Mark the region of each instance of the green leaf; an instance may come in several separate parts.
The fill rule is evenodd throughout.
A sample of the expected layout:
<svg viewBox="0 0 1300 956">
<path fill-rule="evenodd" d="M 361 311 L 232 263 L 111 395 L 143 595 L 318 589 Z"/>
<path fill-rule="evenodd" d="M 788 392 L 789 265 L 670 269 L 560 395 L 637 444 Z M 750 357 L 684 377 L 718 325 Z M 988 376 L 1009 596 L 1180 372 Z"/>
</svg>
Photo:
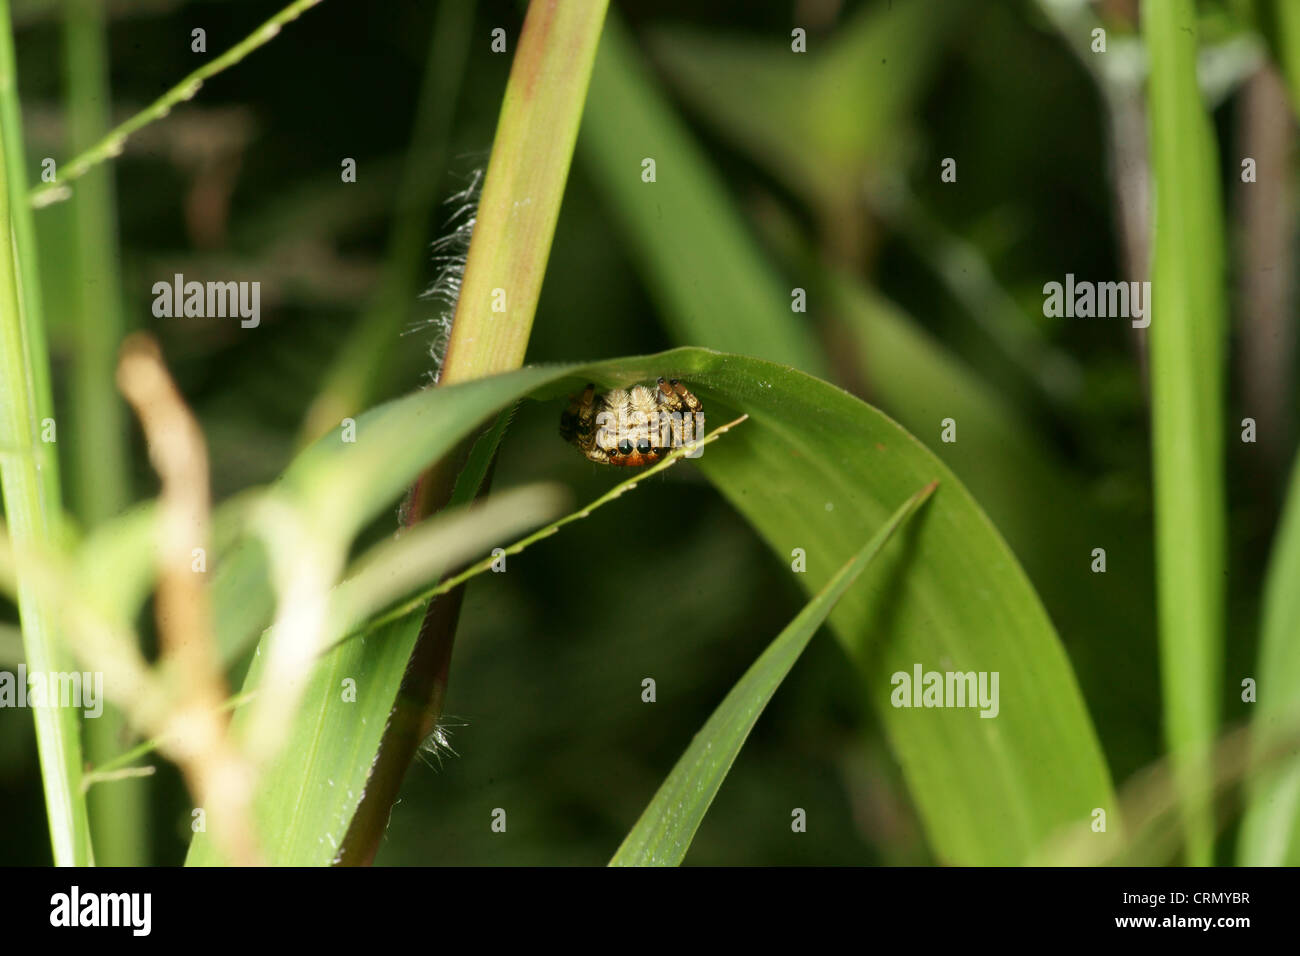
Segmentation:
<svg viewBox="0 0 1300 956">
<path fill-rule="evenodd" d="M 933 483 L 912 496 L 850 561 L 844 565 L 750 667 L 696 735 L 610 862 L 610 866 L 639 865 L 680 865 L 699 826 L 756 721 L 813 636 L 837 602 L 894 533 L 934 491 Z"/>
<path fill-rule="evenodd" d="M 499 383 L 470 382 L 458 388 L 451 399 L 443 401 L 433 394 L 438 389 L 429 389 L 384 404 L 356 418 L 354 442 L 343 442 L 339 427 L 307 448 L 291 465 L 277 485 L 277 493 L 291 499 L 329 528 L 332 536 L 348 539 L 398 499 L 424 467 L 445 454 L 501 408 Z M 552 379 L 553 373 L 545 369 L 521 370 L 522 381 L 539 384 Z"/>
<path fill-rule="evenodd" d="M 590 0 L 580 4 L 530 3 L 512 65 L 479 202 L 452 326 L 438 381 L 446 385 L 521 366 L 524 358 L 602 31 L 608 0 Z"/>
<path fill-rule="evenodd" d="M 16 552 L 41 554 L 58 540 L 61 520 L 57 454 L 41 434 L 54 419 L 45 323 L 39 292 L 37 253 L 30 211 L 20 197 L 25 183 L 21 112 L 18 97 L 13 34 L 8 1 L 0 0 L 0 377 L 0 477 L 5 515 Z M 81 788 L 82 755 L 78 717 L 70 707 L 33 708 L 39 758 L 54 864 L 61 865 L 90 865 L 94 860 L 85 798 Z M 40 598 L 28 562 L 19 560 L 17 600 L 27 665 L 35 673 L 67 670 L 71 659 L 54 622 L 59 610 Z"/>
<path fill-rule="evenodd" d="M 797 546 L 807 553 L 807 573 L 797 576 L 800 585 L 815 594 L 914 489 L 938 478 L 942 486 L 900 546 L 881 554 L 830 617 L 835 633 L 862 669 L 864 694 L 878 711 L 908 781 L 935 853 L 944 863 L 1009 864 L 1023 860 L 1058 828 L 1087 818 L 1094 807 L 1114 807 L 1111 786 L 1078 686 L 1044 609 L 1005 543 L 955 476 L 900 426 L 847 393 L 786 366 L 700 349 L 680 350 L 578 366 L 528 368 L 459 385 L 424 391 L 373 410 L 357 419 L 358 436 L 385 440 L 364 455 L 328 436 L 303 455 L 283 480 L 315 503 L 351 511 L 350 524 L 389 505 L 408 476 L 411 461 L 443 453 L 489 417 L 523 397 L 554 401 L 592 381 L 608 388 L 667 377 L 682 379 L 703 401 L 712 424 L 747 414 L 751 419 L 693 462 L 748 519 L 784 563 Z M 343 647 L 320 665 L 300 711 L 293 743 L 275 763 L 259 802 L 268 837 L 291 823 L 293 836 L 268 847 L 275 863 L 325 864 L 350 818 L 398 687 L 415 628 L 404 619 Z M 999 671 L 1002 706 L 996 719 L 981 719 L 972 710 L 896 709 L 890 706 L 891 674 L 920 663 L 928 670 Z M 340 704 L 339 687 L 344 675 L 357 680 L 358 705 Z M 326 716 L 338 722 L 333 736 L 303 731 Z M 212 860 L 205 836 L 198 836 L 191 860 Z M 403 436 L 419 449 L 396 448 Z"/>
<path fill-rule="evenodd" d="M 1054 445 L 1000 393 L 893 304 L 845 274 L 828 272 L 823 286 L 830 307 L 843 321 L 856 357 L 881 408 L 919 437 L 962 478 L 1020 559 L 1061 633 L 1092 709 L 1112 771 L 1121 777 L 1143 765 L 1159 747 L 1159 702 L 1151 699 L 1150 686 L 1157 678 L 1153 641 L 1098 642 L 1095 635 L 1152 630 L 1155 616 L 1150 536 L 1146 528 L 1101 502 L 1095 488 L 1082 481 L 1052 450 Z M 1104 544 L 1112 573 L 1094 575 L 1090 568 L 1093 549 Z M 949 416 L 959 423 L 957 442 L 940 441 L 940 423 Z M 1115 686 L 1116 672 L 1131 674 L 1135 679 Z"/>
<path fill-rule="evenodd" d="M 1209 751 L 1217 727 L 1225 598 L 1224 384 L 1225 328 L 1223 226 L 1214 133 L 1196 82 L 1197 20 L 1191 0 L 1151 0 L 1143 5 L 1143 31 L 1150 57 L 1149 111 L 1151 152 L 1155 190 L 1150 326 L 1151 397 L 1155 496 L 1158 610 L 1166 736 L 1182 791 L 1188 862 L 1203 866 L 1212 863 L 1213 825 L 1211 809 L 1203 794 L 1209 793 Z"/>
</svg>

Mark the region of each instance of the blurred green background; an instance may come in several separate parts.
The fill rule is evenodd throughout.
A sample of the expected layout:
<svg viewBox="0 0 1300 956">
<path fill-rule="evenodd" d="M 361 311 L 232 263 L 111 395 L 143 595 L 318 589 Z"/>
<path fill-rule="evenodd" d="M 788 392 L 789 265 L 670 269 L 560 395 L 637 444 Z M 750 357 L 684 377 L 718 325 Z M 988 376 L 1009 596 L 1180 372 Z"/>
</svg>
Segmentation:
<svg viewBox="0 0 1300 956">
<path fill-rule="evenodd" d="M 784 316 L 820 371 L 897 418 L 953 467 L 1001 529 L 1041 594 L 1076 670 L 1117 785 L 1161 755 L 1151 543 L 1152 510 L 1143 341 L 1121 320 L 1044 318 L 1045 281 L 1134 279 L 1117 194 L 1126 175 L 1114 104 L 1041 4 L 1031 1 L 616 2 L 613 7 L 651 83 L 714 174 L 707 182 L 762 260 L 767 282 L 809 290 L 809 311 Z M 215 498 L 273 479 L 292 457 L 308 409 L 391 263 L 394 215 L 415 201 L 421 251 L 367 403 L 402 394 L 426 382 L 437 302 L 419 296 L 438 273 L 426 244 L 444 230 L 452 209 L 415 200 L 402 181 L 439 3 L 360 4 L 326 0 L 245 61 L 207 83 L 197 98 L 132 138 L 114 164 L 126 326 L 153 330 L 210 443 Z M 790 572 L 687 464 L 468 585 L 446 706 L 456 755 L 410 768 L 378 864 L 605 863 L 699 726 L 755 656 L 804 603 Z M 931 861 L 902 780 L 838 644 L 817 637 L 758 723 L 696 839 L 689 863 L 921 863 Z M 696 315 L 695 334 L 664 314 L 671 298 L 652 249 L 696 230 L 688 218 L 653 231 L 621 205 L 588 115 L 580 137 L 529 349 L 529 362 L 595 359 L 688 344 L 737 348 L 725 336 L 747 337 L 743 316 Z M 198 65 L 189 31 L 206 29 L 209 55 L 226 50 L 279 8 L 251 0 L 109 3 L 113 122 L 129 116 Z M 1255 666 L 1259 587 L 1292 440 L 1282 426 L 1253 446 L 1228 442 L 1231 547 L 1224 722 L 1247 716 L 1234 687 Z M 435 199 L 456 193 L 486 161 L 511 58 L 490 52 L 491 30 L 505 28 L 512 53 L 523 17 L 520 4 L 480 0 L 456 27 L 463 68 L 442 61 L 447 131 L 431 156 Z M 14 3 L 29 169 L 68 150 L 58 3 Z M 493 486 L 556 479 L 586 502 L 616 480 L 557 438 L 558 406 L 524 403 L 503 445 Z M 4 709 L 0 714 L 0 813 L 6 821 L 2 864 L 50 861 L 30 714 Z M 262 281 L 262 328 L 249 335 L 232 322 L 153 318 L 151 285 L 174 274 Z M 74 283 L 67 276 L 74 199 L 37 212 L 59 406 L 66 406 Z M 1242 91 L 1265 60 L 1248 42 L 1243 3 L 1203 4 L 1210 35 L 1229 51 L 1216 125 L 1227 156 L 1245 128 Z M 163 760 L 149 785 L 149 861 L 179 864 L 189 837 L 189 802 L 176 769 Z M 838 56 L 843 74 L 807 90 L 784 82 L 792 26 L 806 27 L 810 56 Z M 945 399 L 959 394 L 999 442 L 948 446 L 938 440 Z M 1135 29 L 1134 3 L 1080 5 L 1106 25 L 1118 58 Z M 678 579 L 674 601 L 661 604 L 632 584 L 665 552 Z M 154 494 L 155 480 L 133 430 L 134 497 Z M 1273 398 L 1283 424 L 1294 407 L 1290 351 L 1281 345 L 1285 388 Z M 1229 422 L 1251 394 L 1247 367 L 1234 374 Z M 510 840 L 489 832 L 488 813 L 510 806 Z M 799 107 L 784 114 L 764 97 L 783 88 Z M 1092 546 L 1108 553 L 1105 579 L 1089 574 Z M 940 182 L 940 160 L 958 157 L 958 183 Z M 790 808 L 808 810 L 808 833 L 790 833 Z M 357 159 L 357 183 L 340 183 L 341 158 Z M 656 678 L 658 703 L 640 702 L 641 679 Z"/>
</svg>

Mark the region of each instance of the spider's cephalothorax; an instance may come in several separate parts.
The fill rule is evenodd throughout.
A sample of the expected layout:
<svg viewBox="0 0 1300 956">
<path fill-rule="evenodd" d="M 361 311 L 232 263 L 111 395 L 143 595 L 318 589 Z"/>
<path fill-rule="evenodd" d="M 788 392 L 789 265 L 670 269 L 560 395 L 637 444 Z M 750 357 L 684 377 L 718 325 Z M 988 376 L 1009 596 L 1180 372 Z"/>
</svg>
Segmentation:
<svg viewBox="0 0 1300 956">
<path fill-rule="evenodd" d="M 598 394 L 590 383 L 580 395 L 571 397 L 570 404 L 561 417 L 560 432 L 562 437 L 579 448 L 590 461 L 619 466 L 636 467 L 656 463 L 668 450 L 691 443 L 703 436 L 703 404 L 677 380 L 666 381 L 661 377 L 654 387 L 638 385 L 629 390 L 617 389 Z"/>
</svg>

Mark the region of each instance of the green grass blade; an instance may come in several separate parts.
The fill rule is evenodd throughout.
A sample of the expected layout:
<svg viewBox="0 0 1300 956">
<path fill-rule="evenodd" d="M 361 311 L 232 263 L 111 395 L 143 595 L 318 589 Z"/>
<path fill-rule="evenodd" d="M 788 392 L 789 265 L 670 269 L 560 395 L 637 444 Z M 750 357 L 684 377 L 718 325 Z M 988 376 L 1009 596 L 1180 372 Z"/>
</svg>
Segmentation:
<svg viewBox="0 0 1300 956">
<path fill-rule="evenodd" d="M 35 250 L 28 212 L 19 199 L 25 181 L 12 31 L 7 0 L 0 0 L 0 179 L 0 475 L 7 522 L 16 552 L 43 551 L 55 542 L 61 521 L 54 447 L 41 441 L 43 419 L 52 416 L 43 318 L 35 301 Z M 82 762 L 78 712 L 72 707 L 32 708 L 55 865 L 89 865 L 93 860 L 86 803 L 81 786 Z M 34 672 L 57 672 L 71 670 L 55 624 L 54 608 L 40 596 L 27 567 L 19 561 L 18 602 L 27 667 Z"/>
<path fill-rule="evenodd" d="M 71 316 L 77 344 L 72 352 L 72 415 L 68 434 L 73 453 L 69 493 L 83 526 L 92 527 L 122 511 L 130 497 L 124 405 L 118 396 L 114 380 L 117 351 L 125 332 L 122 291 L 117 270 L 119 255 L 114 187 L 110 168 L 102 167 L 88 171 L 69 210 L 73 223 L 72 257 L 67 263 L 75 304 Z M 111 107 L 105 10 L 100 0 L 65 0 L 63 22 L 70 147 L 75 151 L 90 145 L 109 125 Z M 146 823 L 146 790 L 140 781 L 126 781 L 94 790 L 88 798 L 100 865 L 136 866 L 148 860 L 149 835 Z M 110 706 L 99 718 L 85 723 L 87 761 L 100 763 L 120 749 L 126 725 L 120 710 Z"/>
<path fill-rule="evenodd" d="M 511 405 L 499 413 L 492 425 L 476 439 L 454 484 L 449 502 L 453 506 L 467 504 L 477 496 L 487 479 L 501 442 L 513 418 L 517 406 Z"/>
<path fill-rule="evenodd" d="M 1208 792 L 1208 751 L 1218 723 L 1224 608 L 1225 549 L 1224 434 L 1224 340 L 1225 334 L 1223 226 L 1213 131 L 1196 83 L 1197 19 L 1191 0 L 1149 0 L 1143 6 L 1142 27 L 1150 58 L 1150 140 L 1155 191 L 1150 340 L 1159 626 L 1166 737 L 1183 790 L 1188 863 L 1204 866 L 1212 862 L 1213 820 L 1203 794 Z"/>
<path fill-rule="evenodd" d="M 1269 564 L 1264 591 L 1260 659 L 1256 676 L 1258 699 L 1254 720 L 1252 750 L 1258 762 L 1278 744 L 1294 739 L 1300 724 L 1300 621 L 1300 473 L 1300 458 L 1296 461 L 1285 508 Z M 1238 862 L 1242 865 L 1300 865 L 1300 759 L 1293 752 L 1279 762 L 1258 769 L 1252 781 L 1238 845 Z"/>
<path fill-rule="evenodd" d="M 1110 507 L 1052 451 L 1052 444 L 994 388 L 893 304 L 844 273 L 830 273 L 818 285 L 847 330 L 879 407 L 922 440 L 961 477 L 1020 559 L 1058 627 L 1088 699 L 1113 772 L 1120 778 L 1146 764 L 1159 749 L 1159 702 L 1152 699 L 1149 686 L 1157 680 L 1154 642 L 1127 641 L 1120 647 L 1099 644 L 1092 636 L 1098 633 L 1154 633 L 1155 615 L 1150 537 L 1127 516 Z M 1082 557 L 1104 544 L 1112 563 L 1111 574 L 1094 575 Z M 947 416 L 958 422 L 958 442 L 942 442 L 938 425 Z M 1136 678 L 1115 686 L 1116 669 Z"/>
<path fill-rule="evenodd" d="M 493 514 L 549 515 L 560 512 L 568 500 L 566 490 L 557 485 L 541 484 L 512 489 L 484 499 L 478 507 L 448 509 L 394 538 L 376 546 L 359 559 L 331 594 L 330 618 L 335 631 L 341 632 L 344 640 L 410 613 L 433 597 L 450 590 L 464 580 L 490 569 L 495 558 L 492 553 L 435 588 L 418 594 L 420 588 L 454 570 L 486 549 L 479 544 L 487 536 L 500 545 L 502 532 L 495 525 L 488 536 L 481 530 Z M 504 550 L 509 554 L 550 533 L 545 529 Z M 406 602 L 399 608 L 389 611 L 400 600 Z"/>
<path fill-rule="evenodd" d="M 933 483 L 912 496 L 847 564 L 842 567 L 748 669 L 698 733 L 611 860 L 610 866 L 641 865 L 680 865 L 708 809 L 760 714 L 837 602 L 894 533 L 934 491 Z"/>
<path fill-rule="evenodd" d="M 574 4 L 531 2 L 506 91 L 476 217 L 476 222 L 439 382 L 447 385 L 518 367 L 523 363 L 571 161 L 606 14 L 607 0 Z"/>
<path fill-rule="evenodd" d="M 54 419 L 55 415 L 37 244 L 33 214 L 24 201 L 27 165 L 14 44 L 8 16 L 9 2 L 5 0 L 0 5 L 0 110 L 0 144 L 7 169 L 6 183 L 13 240 L 23 253 L 17 264 L 19 284 L 20 321 L 27 369 L 37 420 Z M 42 456 L 39 468 L 43 494 L 56 510 L 61 500 L 60 465 L 58 454 L 49 453 Z"/>
<path fill-rule="evenodd" d="M 339 426 L 300 453 L 277 484 L 277 491 L 327 525 L 333 537 L 348 539 L 395 502 L 427 464 L 444 456 L 500 409 L 500 384 L 462 383 L 448 399 L 436 394 L 437 389 L 424 390 L 379 406 L 355 418 L 356 442 L 344 442 Z M 540 384 L 553 376 L 549 370 L 534 368 L 520 371 L 521 380 Z"/>
</svg>

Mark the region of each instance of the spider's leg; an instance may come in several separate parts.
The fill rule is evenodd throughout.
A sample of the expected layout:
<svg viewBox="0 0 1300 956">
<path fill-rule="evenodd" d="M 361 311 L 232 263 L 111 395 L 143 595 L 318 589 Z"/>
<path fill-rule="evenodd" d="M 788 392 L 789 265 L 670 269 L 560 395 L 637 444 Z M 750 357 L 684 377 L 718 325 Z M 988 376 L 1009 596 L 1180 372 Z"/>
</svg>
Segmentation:
<svg viewBox="0 0 1300 956">
<path fill-rule="evenodd" d="M 672 446 L 677 447 L 691 442 L 701 437 L 703 433 L 703 403 L 677 380 L 666 381 L 661 377 L 657 382 L 658 388 L 657 399 L 661 408 L 667 410 L 672 419 Z"/>
<path fill-rule="evenodd" d="M 670 385 L 684 407 L 682 414 L 683 426 L 682 431 L 686 443 L 697 440 L 703 436 L 703 406 L 701 401 L 688 390 L 678 380 L 671 380 Z"/>
<path fill-rule="evenodd" d="M 656 397 L 659 404 L 666 407 L 670 411 L 679 411 L 683 407 L 681 398 L 672 386 L 677 383 L 675 379 L 671 384 L 661 377 L 657 381 L 658 393 Z"/>
<path fill-rule="evenodd" d="M 594 384 L 588 384 L 580 396 L 571 396 L 569 407 L 561 414 L 560 433 L 562 438 L 585 450 L 593 443 L 594 425 Z"/>
<path fill-rule="evenodd" d="M 661 435 L 666 432 L 667 443 L 663 447 L 674 448 L 684 444 L 682 415 L 683 407 L 681 399 L 669 383 L 661 377 L 657 382 L 656 398 L 661 415 Z"/>
<path fill-rule="evenodd" d="M 693 412 L 703 412 L 703 407 L 702 402 L 692 393 L 688 390 L 678 380 L 673 380 L 669 383 L 675 394 L 686 408 Z"/>
</svg>

